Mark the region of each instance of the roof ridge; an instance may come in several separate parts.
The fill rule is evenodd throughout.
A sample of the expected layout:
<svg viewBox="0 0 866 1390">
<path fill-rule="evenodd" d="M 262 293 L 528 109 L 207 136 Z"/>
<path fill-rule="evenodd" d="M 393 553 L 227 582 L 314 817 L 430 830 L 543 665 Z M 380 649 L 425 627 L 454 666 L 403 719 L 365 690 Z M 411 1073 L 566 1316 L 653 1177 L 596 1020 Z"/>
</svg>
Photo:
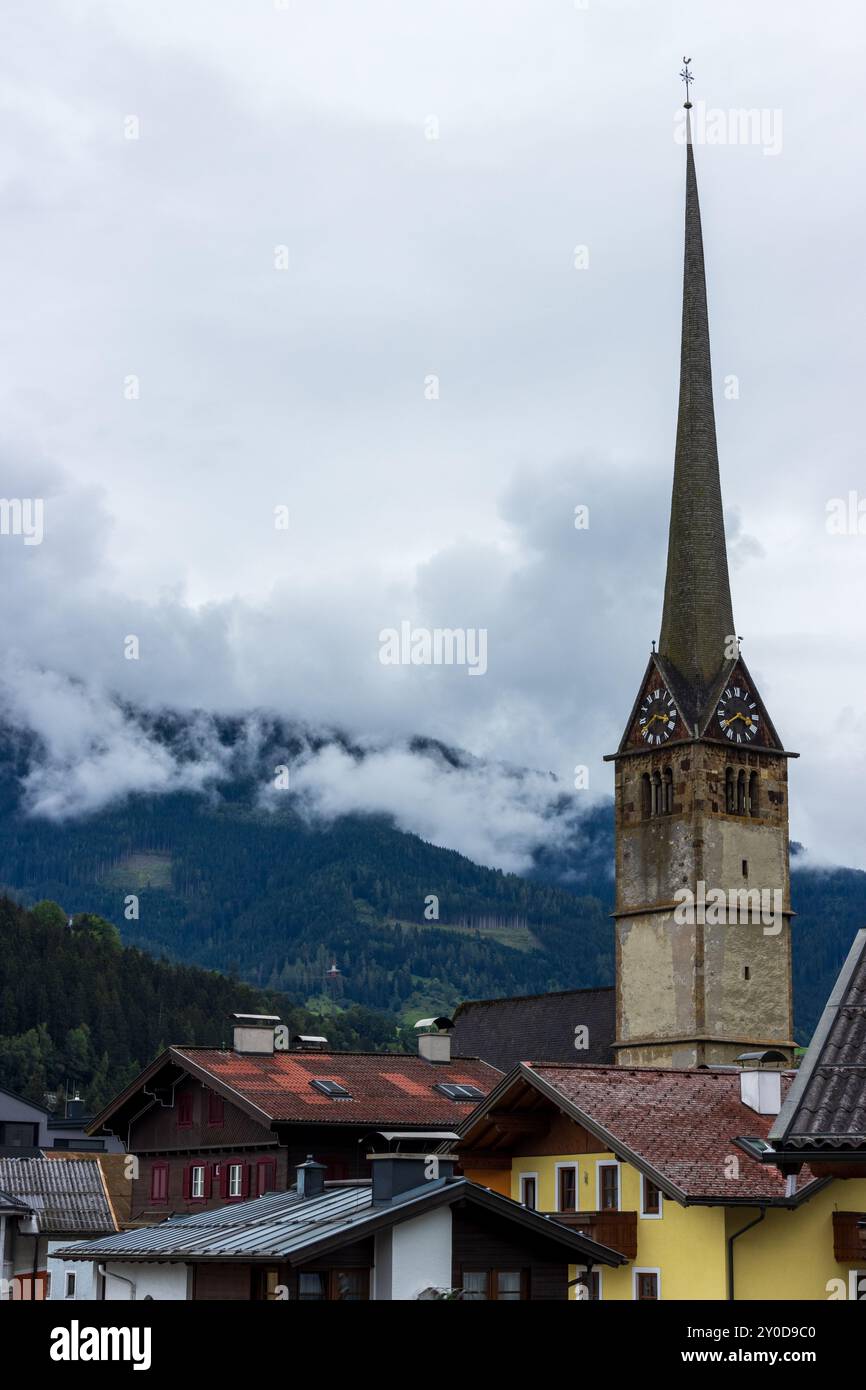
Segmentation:
<svg viewBox="0 0 866 1390">
<path fill-rule="evenodd" d="M 272 1053 L 237 1053 L 233 1048 L 202 1044 L 170 1044 L 168 1050 L 178 1052 L 221 1052 L 227 1055 L 267 1059 L 277 1057 L 333 1057 L 364 1056 L 381 1058 L 408 1059 L 423 1062 L 428 1060 L 416 1052 L 384 1052 L 380 1051 L 329 1049 L 329 1050 L 294 1048 L 288 1051 L 276 1050 Z M 494 1065 L 475 1055 L 453 1054 L 451 1061 L 462 1061 L 479 1062 L 488 1067 Z M 437 1068 L 443 1064 L 436 1063 Z"/>
<path fill-rule="evenodd" d="M 611 993 L 615 991 L 615 985 L 601 985 L 579 987 L 554 991 L 545 991 L 529 994 L 476 999 L 462 1001 L 455 1012 L 455 1016 L 460 1010 L 470 1006 L 514 1003 L 545 998 L 560 998 L 575 994 L 598 993 Z"/>
</svg>

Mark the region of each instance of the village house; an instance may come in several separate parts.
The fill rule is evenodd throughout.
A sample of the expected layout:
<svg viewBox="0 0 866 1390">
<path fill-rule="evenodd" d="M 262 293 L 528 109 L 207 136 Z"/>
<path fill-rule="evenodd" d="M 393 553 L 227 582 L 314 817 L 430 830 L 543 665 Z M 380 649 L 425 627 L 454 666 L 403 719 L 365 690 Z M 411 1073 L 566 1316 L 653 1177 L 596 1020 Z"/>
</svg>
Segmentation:
<svg viewBox="0 0 866 1390">
<path fill-rule="evenodd" d="M 311 1158 L 298 1166 L 295 1187 L 231 1206 L 165 1221 L 157 1226 L 65 1247 L 62 1258 L 104 1271 L 99 1280 L 100 1296 L 108 1300 L 396 1301 L 449 1298 L 471 1301 L 561 1301 L 567 1298 L 570 1265 L 613 1271 L 625 1258 L 584 1235 L 454 1174 L 453 1155 L 370 1154 L 371 1179 L 326 1184 L 324 1165 Z"/>
<path fill-rule="evenodd" d="M 448 1137 L 502 1077 L 500 1071 L 479 1059 L 452 1056 L 450 1020 L 431 1021 L 430 1031 L 421 1034 L 417 1054 L 332 1052 L 324 1039 L 298 1038 L 289 1052 L 275 1049 L 275 1019 L 237 1017 L 230 1049 L 172 1046 L 159 1056 L 91 1122 L 91 1134 L 116 1136 L 138 1160 L 132 1181 L 131 1212 L 135 1223 L 162 1221 L 169 1213 L 197 1211 L 289 1189 L 297 1166 L 311 1151 L 321 1158 L 329 1181 L 370 1177 L 367 1153 L 400 1138 L 403 1147 L 429 1149 Z"/>
<path fill-rule="evenodd" d="M 122 1146 L 109 1136 L 95 1137 L 87 1133 L 87 1126 L 90 1122 L 83 1103 L 77 1095 L 64 1098 L 62 1114 L 57 1114 L 0 1085 L 0 1155 L 15 1156 L 35 1156 L 48 1150 L 86 1152 L 122 1152 Z"/>
<path fill-rule="evenodd" d="M 801 1161 L 798 1174 L 786 1175 L 760 1157 L 795 1076 L 768 1066 L 774 1058 L 757 1057 L 748 1066 L 687 1069 L 523 1063 L 506 1076 L 464 1124 L 456 1148 L 467 1176 L 535 1209 L 550 1213 L 627 1256 L 622 1267 L 597 1271 L 575 1295 L 604 1300 L 737 1299 L 791 1300 L 828 1298 L 841 1287 L 855 1289 L 866 1274 L 866 1256 L 852 1243 L 849 1217 L 842 1232 L 839 1213 L 866 1210 L 866 1177 L 844 1181 L 818 1175 Z"/>
<path fill-rule="evenodd" d="M 58 1159 L 26 1156 L 0 1159 L 0 1300 L 89 1299 L 96 1297 L 95 1266 L 68 1265 L 56 1255 L 57 1248 L 69 1240 L 116 1233 L 118 1225 L 99 1159 L 92 1157 Z"/>
</svg>

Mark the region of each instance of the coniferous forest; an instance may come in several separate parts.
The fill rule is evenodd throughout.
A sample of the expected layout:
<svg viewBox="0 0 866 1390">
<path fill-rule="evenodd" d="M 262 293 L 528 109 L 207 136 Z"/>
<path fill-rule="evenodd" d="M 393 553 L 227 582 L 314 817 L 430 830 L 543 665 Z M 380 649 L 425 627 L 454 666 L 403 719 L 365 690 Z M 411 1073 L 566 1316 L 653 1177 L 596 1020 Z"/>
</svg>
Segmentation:
<svg viewBox="0 0 866 1390">
<path fill-rule="evenodd" d="M 212 795 L 137 796 L 88 817 L 55 822 L 25 815 L 19 797 L 21 767 L 8 757 L 0 768 L 0 890 L 22 905 L 43 904 L 34 916 L 5 903 L 0 923 L 0 1083 L 34 1096 L 72 1076 L 85 1085 L 91 1105 L 99 1102 L 167 1042 L 219 1042 L 231 1010 L 267 1007 L 302 1029 L 325 1032 L 335 1046 L 396 1046 L 404 1028 L 422 1013 L 450 1011 L 463 999 L 612 983 L 613 816 L 609 802 L 579 814 L 566 804 L 566 850 L 541 852 L 527 877 L 488 869 L 400 830 L 385 817 L 349 816 L 328 822 L 312 822 L 290 803 L 278 812 L 256 809 L 255 779 L 234 778 Z M 793 845 L 794 973 L 798 1040 L 807 1042 L 856 930 L 866 921 L 866 874 L 851 869 L 810 870 Z"/>
</svg>

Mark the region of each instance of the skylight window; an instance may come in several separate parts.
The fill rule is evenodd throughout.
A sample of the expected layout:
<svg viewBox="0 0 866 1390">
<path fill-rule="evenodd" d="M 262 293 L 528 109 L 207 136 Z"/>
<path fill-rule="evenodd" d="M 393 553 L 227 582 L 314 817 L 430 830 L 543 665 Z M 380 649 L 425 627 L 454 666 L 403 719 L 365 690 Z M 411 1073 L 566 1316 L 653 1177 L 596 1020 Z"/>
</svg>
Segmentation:
<svg viewBox="0 0 866 1390">
<path fill-rule="evenodd" d="M 453 1101 L 476 1101 L 484 1098 L 485 1093 L 474 1085 L 458 1083 L 438 1083 L 433 1088 Z"/>
<path fill-rule="evenodd" d="M 332 1099 L 352 1099 L 351 1092 L 340 1083 L 336 1081 L 328 1079 L 313 1079 L 310 1083 L 313 1088 Z"/>
</svg>

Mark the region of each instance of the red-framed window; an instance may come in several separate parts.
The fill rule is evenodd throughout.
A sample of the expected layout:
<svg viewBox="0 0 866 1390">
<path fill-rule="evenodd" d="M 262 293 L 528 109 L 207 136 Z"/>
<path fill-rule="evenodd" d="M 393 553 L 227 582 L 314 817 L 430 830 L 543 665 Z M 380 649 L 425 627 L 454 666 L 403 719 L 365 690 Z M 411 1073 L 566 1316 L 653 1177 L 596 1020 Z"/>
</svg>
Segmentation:
<svg viewBox="0 0 866 1390">
<path fill-rule="evenodd" d="M 193 1124 L 193 1103 L 194 1097 L 190 1090 L 179 1095 L 177 1103 L 177 1128 L 190 1128 Z"/>
<path fill-rule="evenodd" d="M 276 1190 L 277 1166 L 276 1159 L 272 1157 L 258 1159 L 256 1166 L 256 1195 L 261 1195 Z"/>
<path fill-rule="evenodd" d="M 212 1192 L 212 1166 L 202 1160 L 193 1160 L 184 1168 L 183 1195 L 185 1200 L 193 1202 L 203 1202 L 210 1199 Z"/>
<path fill-rule="evenodd" d="M 222 1096 L 210 1091 L 208 1094 L 208 1116 L 207 1120 L 208 1126 L 215 1127 L 221 1127 L 224 1123 L 224 1101 Z"/>
<path fill-rule="evenodd" d="M 229 1158 L 220 1163 L 220 1192 L 222 1197 L 228 1200 L 243 1200 L 249 1196 L 250 1176 L 250 1164 L 238 1158 Z"/>
<path fill-rule="evenodd" d="M 158 1160 L 151 1165 L 150 1184 L 150 1198 L 152 1202 L 161 1203 L 168 1202 L 170 1165 L 166 1162 Z"/>
</svg>

